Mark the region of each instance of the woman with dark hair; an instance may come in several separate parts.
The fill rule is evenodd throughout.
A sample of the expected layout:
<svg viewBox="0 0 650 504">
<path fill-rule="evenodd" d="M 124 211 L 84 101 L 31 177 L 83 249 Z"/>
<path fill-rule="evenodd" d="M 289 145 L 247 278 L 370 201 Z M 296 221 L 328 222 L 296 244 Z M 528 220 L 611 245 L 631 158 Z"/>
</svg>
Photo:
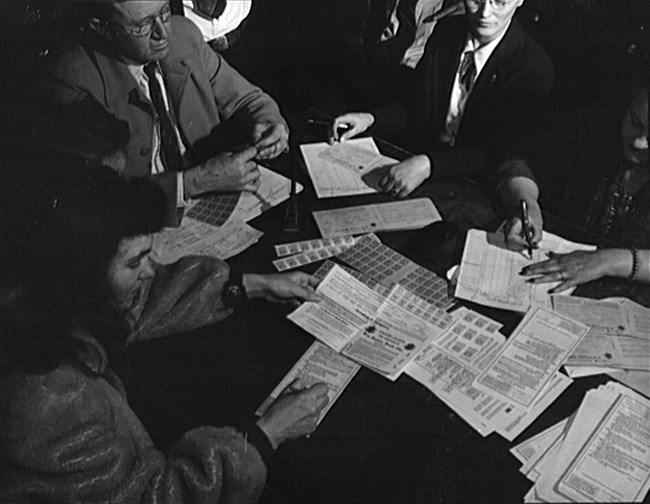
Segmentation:
<svg viewBox="0 0 650 504">
<path fill-rule="evenodd" d="M 183 434 L 166 456 L 157 449 L 143 425 L 129 405 L 120 371 L 120 359 L 129 333 L 131 340 L 162 335 L 215 321 L 231 312 L 224 304 L 222 290 L 228 287 L 229 267 L 214 259 L 189 257 L 166 269 L 150 263 L 151 233 L 160 229 L 165 208 L 165 197 L 154 183 L 144 178 L 127 183 L 109 169 L 83 166 L 49 170 L 24 232 L 14 240 L 15 230 L 4 232 L 14 245 L 15 262 L 5 257 L 0 274 L 0 351 L 3 364 L 0 371 L 0 502 L 166 502 L 181 503 L 256 502 L 264 486 L 269 458 L 280 444 L 314 431 L 319 412 L 327 402 L 327 388 L 323 383 L 297 393 L 295 383 L 260 420 L 234 428 L 201 427 Z M 243 286 L 251 293 L 271 300 L 295 302 L 299 299 L 314 299 L 309 276 L 295 275 L 244 275 Z M 185 286 L 170 295 L 176 299 L 162 311 L 152 308 L 153 300 L 165 301 L 162 291 L 176 279 Z"/>
</svg>

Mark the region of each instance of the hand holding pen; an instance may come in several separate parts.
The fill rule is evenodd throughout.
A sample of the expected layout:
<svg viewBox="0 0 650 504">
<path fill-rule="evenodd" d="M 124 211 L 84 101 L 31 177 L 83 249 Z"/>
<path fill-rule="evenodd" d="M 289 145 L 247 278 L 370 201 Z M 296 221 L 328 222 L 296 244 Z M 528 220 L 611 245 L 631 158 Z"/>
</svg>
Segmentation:
<svg viewBox="0 0 650 504">
<path fill-rule="evenodd" d="M 361 112 L 359 113 L 350 113 L 339 116 L 327 124 L 328 128 L 328 141 L 330 144 L 338 141 L 340 142 L 345 141 L 365 131 L 373 125 L 375 119 L 373 115 L 369 113 Z M 317 124 L 322 121 L 313 119 L 308 121 L 312 124 Z"/>
<path fill-rule="evenodd" d="M 543 221 L 542 217 L 541 210 L 534 200 L 526 201 L 520 200 L 512 217 L 506 223 L 504 231 L 508 248 L 515 250 L 525 250 L 532 259 L 532 251 L 537 248 L 542 238 Z"/>
<path fill-rule="evenodd" d="M 533 251 L 532 230 L 529 218 L 527 202 L 523 199 L 520 200 L 521 219 L 524 237 L 526 241 L 527 247 L 528 252 L 531 259 L 533 258 Z"/>
</svg>

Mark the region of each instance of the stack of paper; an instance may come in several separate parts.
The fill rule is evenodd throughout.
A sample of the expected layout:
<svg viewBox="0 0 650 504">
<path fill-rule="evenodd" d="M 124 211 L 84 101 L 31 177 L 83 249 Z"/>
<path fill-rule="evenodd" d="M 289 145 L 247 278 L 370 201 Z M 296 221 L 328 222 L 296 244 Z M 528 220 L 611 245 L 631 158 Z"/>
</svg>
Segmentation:
<svg viewBox="0 0 650 504">
<path fill-rule="evenodd" d="M 442 334 L 452 322 L 451 316 L 411 293 L 399 285 L 395 285 L 389 292 L 387 296 L 370 288 L 340 268 L 335 265 L 316 289 L 322 300 L 317 303 L 305 302 L 287 317 L 295 323 L 338 352 L 392 380 L 397 378 L 411 359 L 432 339 Z"/>
<path fill-rule="evenodd" d="M 442 336 L 431 341 L 406 369 L 406 373 L 427 387 L 484 436 L 495 431 L 511 441 L 517 436 L 555 400 L 573 381 L 557 371 L 587 331 L 588 327 L 544 308 L 530 310 L 507 341 L 497 331 L 500 326 L 495 322 L 469 310 L 460 311 L 452 327 Z"/>
<path fill-rule="evenodd" d="M 177 228 L 167 228 L 156 235 L 154 260 L 164 264 L 173 263 L 181 257 L 189 255 L 207 255 L 225 259 L 229 258 L 240 253 L 258 241 L 263 234 L 245 223 L 289 198 L 291 189 L 291 180 L 265 167 L 258 165 L 260 172 L 260 186 L 254 194 L 249 192 L 220 194 L 208 194 L 191 201 L 187 207 L 181 226 Z M 297 184 L 296 191 L 302 190 L 302 186 Z"/>
<path fill-rule="evenodd" d="M 555 284 L 531 284 L 526 282 L 527 278 L 518 274 L 522 268 L 534 262 L 545 260 L 547 252 L 565 253 L 577 250 L 595 250 L 594 246 L 570 242 L 550 233 L 546 232 L 539 248 L 534 250 L 532 259 L 522 252 L 516 252 L 508 249 L 502 232 L 492 233 L 473 229 L 468 231 L 455 294 L 459 298 L 466 299 L 484 305 L 502 309 L 525 312 L 532 306 L 540 306 L 551 308 L 550 297 L 547 292 Z"/>
<path fill-rule="evenodd" d="M 571 417 L 513 448 L 512 452 L 523 464 L 521 471 L 536 484 L 527 495 L 524 502 L 642 502 L 650 487 L 650 400 L 615 382 L 610 383 L 588 392 L 577 412 Z"/>
<path fill-rule="evenodd" d="M 628 299 L 597 300 L 570 296 L 553 296 L 553 306 L 556 311 L 567 315 L 586 324 L 591 328 L 580 344 L 567 360 L 565 368 L 571 377 L 584 376 L 603 373 L 609 373 L 614 377 L 629 384 L 634 389 L 646 395 L 650 395 L 650 310 L 639 305 Z"/>
</svg>

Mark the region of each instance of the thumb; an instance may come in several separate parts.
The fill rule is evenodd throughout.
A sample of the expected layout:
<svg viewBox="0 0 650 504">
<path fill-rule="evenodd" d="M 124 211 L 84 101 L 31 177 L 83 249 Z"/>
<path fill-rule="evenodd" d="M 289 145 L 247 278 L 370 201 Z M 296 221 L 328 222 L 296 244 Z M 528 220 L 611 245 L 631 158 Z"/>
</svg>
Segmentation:
<svg viewBox="0 0 650 504">
<path fill-rule="evenodd" d="M 319 382 L 310 387 L 305 392 L 310 395 L 314 398 L 319 398 L 323 396 L 327 396 L 328 390 L 329 392 L 329 387 L 324 382 Z"/>
</svg>

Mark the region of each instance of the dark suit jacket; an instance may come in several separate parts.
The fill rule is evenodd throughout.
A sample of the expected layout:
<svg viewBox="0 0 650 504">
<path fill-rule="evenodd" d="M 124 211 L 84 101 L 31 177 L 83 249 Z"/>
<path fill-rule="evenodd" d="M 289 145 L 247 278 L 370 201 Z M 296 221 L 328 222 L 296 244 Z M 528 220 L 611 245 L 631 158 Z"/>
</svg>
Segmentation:
<svg viewBox="0 0 650 504">
<path fill-rule="evenodd" d="M 197 27 L 191 21 L 175 15 L 172 19 L 173 35 L 170 52 L 160 63 L 165 79 L 167 90 L 176 113 L 180 134 L 187 148 L 190 165 L 196 165 L 223 151 L 231 142 L 227 141 L 224 126 L 231 118 L 236 118 L 242 134 L 236 141 L 243 141 L 245 132 L 251 132 L 254 122 L 286 123 L 281 115 L 277 104 L 271 97 L 245 79 L 205 43 Z M 99 37 L 92 37 L 87 41 L 73 46 L 55 58 L 51 66 L 52 70 L 45 83 L 47 98 L 63 104 L 89 99 L 97 102 L 111 114 L 130 123 L 130 137 L 127 147 L 126 176 L 135 177 L 150 175 L 155 114 L 152 104 L 144 95 L 127 67 Z M 168 193 L 170 205 L 175 208 L 177 176 L 174 172 L 153 176 Z"/>
<path fill-rule="evenodd" d="M 427 154 L 432 162 L 432 180 L 464 177 L 480 178 L 487 166 L 496 166 L 506 147 L 543 125 L 542 117 L 548 106 L 548 99 L 554 80 L 554 69 L 549 57 L 539 45 L 526 33 L 518 22 L 514 20 L 486 63 L 476 81 L 465 108 L 454 147 L 448 148 L 441 145 L 439 139 L 444 127 L 456 70 L 468 33 L 468 27 L 464 17 L 451 17 L 440 21 L 428 42 L 423 56 L 415 72 L 412 92 L 405 91 L 405 100 L 385 108 L 374 110 L 376 121 L 373 130 L 380 135 L 401 130 L 407 134 L 405 138 L 414 152 Z M 529 171 L 505 174 L 531 176 Z"/>
</svg>

